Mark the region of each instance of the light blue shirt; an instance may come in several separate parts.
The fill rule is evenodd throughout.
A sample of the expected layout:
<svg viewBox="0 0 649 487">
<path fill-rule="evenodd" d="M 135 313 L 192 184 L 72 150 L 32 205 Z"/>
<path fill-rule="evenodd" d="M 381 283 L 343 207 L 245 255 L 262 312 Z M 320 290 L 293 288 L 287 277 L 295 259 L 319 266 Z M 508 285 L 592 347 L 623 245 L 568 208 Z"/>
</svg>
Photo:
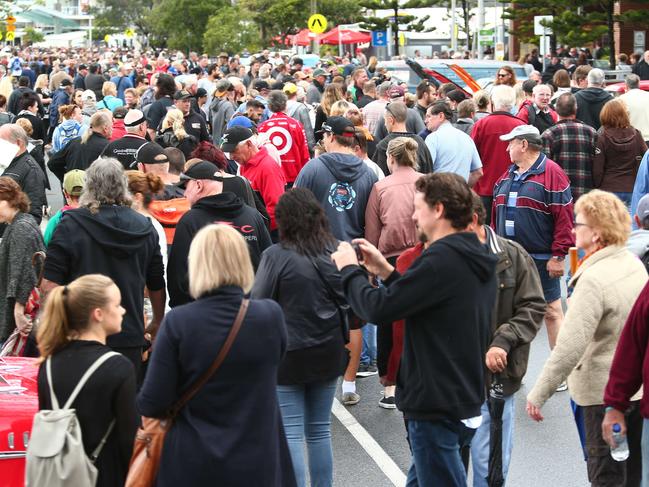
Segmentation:
<svg viewBox="0 0 649 487">
<path fill-rule="evenodd" d="M 425 142 L 431 154 L 433 163 L 433 172 L 451 172 L 459 175 L 468 181 L 470 172 L 482 168 L 481 160 L 476 147 L 470 136 L 455 127 L 448 121 L 442 124 L 436 131 L 427 136 Z"/>
</svg>

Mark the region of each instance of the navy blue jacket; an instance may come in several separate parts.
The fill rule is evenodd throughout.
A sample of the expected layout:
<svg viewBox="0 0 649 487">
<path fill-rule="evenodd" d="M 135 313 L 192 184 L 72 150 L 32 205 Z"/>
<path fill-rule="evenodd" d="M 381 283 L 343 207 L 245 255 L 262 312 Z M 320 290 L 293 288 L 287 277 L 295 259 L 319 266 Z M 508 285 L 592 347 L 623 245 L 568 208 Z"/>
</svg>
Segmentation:
<svg viewBox="0 0 649 487">
<path fill-rule="evenodd" d="M 59 118 L 59 113 L 58 111 L 60 107 L 69 103 L 70 99 L 69 95 L 64 88 L 59 88 L 53 92 L 52 96 L 52 100 L 50 104 L 49 117 L 50 127 L 54 127 L 58 124 Z"/>
<path fill-rule="evenodd" d="M 278 404 L 276 388 L 278 367 L 287 346 L 287 334 L 281 307 L 272 300 L 251 300 L 245 319 L 229 353 L 218 371 L 181 411 L 166 437 L 156 487 L 221 485 L 231 487 L 263 486 L 268 487 L 294 487 L 296 483 Z M 195 301 L 172 309 L 165 317 L 156 340 L 146 377 L 137 401 L 138 408 L 144 416 L 161 417 L 172 405 L 213 363 L 231 328 L 243 297 L 242 289 L 235 287 L 223 287 Z"/>
</svg>

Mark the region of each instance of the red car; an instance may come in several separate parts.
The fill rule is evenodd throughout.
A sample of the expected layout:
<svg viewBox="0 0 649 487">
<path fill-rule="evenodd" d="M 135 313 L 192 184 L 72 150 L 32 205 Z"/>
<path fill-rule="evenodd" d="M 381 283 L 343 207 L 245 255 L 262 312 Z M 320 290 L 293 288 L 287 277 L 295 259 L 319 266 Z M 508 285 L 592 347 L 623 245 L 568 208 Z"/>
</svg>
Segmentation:
<svg viewBox="0 0 649 487">
<path fill-rule="evenodd" d="M 624 82 L 619 82 L 621 83 L 616 83 L 606 86 L 604 90 L 611 92 L 616 96 L 626 93 L 626 86 Z M 645 91 L 649 91 L 649 80 L 641 80 L 638 88 Z"/>
<path fill-rule="evenodd" d="M 33 418 L 38 409 L 38 394 L 37 389 L 38 359 L 30 358 L 4 357 L 0 359 L 0 476 L 2 487 L 24 487 L 24 478 L 26 450 L 29 440 Z"/>
</svg>

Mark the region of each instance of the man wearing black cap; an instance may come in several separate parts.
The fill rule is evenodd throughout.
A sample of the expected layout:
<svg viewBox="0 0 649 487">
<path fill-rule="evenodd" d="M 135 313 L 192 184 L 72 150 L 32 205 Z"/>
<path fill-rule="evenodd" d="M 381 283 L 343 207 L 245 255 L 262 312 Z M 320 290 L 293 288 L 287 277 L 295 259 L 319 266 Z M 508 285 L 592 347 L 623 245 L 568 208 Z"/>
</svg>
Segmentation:
<svg viewBox="0 0 649 487">
<path fill-rule="evenodd" d="M 282 169 L 270 155 L 265 147 L 258 148 L 253 139 L 253 132 L 248 128 L 241 126 L 233 126 L 225 131 L 222 137 L 221 148 L 224 152 L 229 153 L 231 158 L 241 166 L 240 174 L 249 180 L 252 188 L 262 199 L 269 215 L 271 232 L 276 231 L 275 212 L 275 207 L 279 199 L 284 192 L 286 183 Z"/>
<path fill-rule="evenodd" d="M 270 92 L 270 85 L 265 81 L 260 79 L 256 79 L 252 84 L 251 89 L 258 92 L 254 99 L 262 103 L 267 108 L 267 98 Z M 259 122 L 264 122 L 269 118 L 271 114 L 269 110 L 266 108 L 265 109 L 262 116 Z M 247 102 L 240 105 L 237 111 L 245 114 L 247 110 Z"/>
<path fill-rule="evenodd" d="M 235 112 L 236 106 L 234 101 L 235 97 L 235 89 L 230 81 L 224 79 L 218 81 L 215 85 L 213 94 L 213 98 L 209 107 L 209 118 L 212 129 L 212 138 L 215 144 L 219 144 L 223 133 L 229 120 L 230 120 Z"/>
<path fill-rule="evenodd" d="M 241 233 L 248 245 L 253 266 L 257 268 L 263 251 L 272 244 L 269 234 L 262 217 L 257 210 L 247 205 L 232 192 L 223 192 L 223 179 L 217 169 L 212 163 L 201 161 L 190 166 L 180 177 L 180 185 L 185 186 L 185 196 L 191 205 L 191 209 L 181 218 L 177 225 L 173 244 L 169 256 L 167 271 L 170 306 L 174 307 L 191 301 L 187 273 L 187 260 L 192 239 L 201 228 L 214 223 L 221 223 L 232 227 Z"/>
<path fill-rule="evenodd" d="M 325 70 L 321 68 L 316 68 L 312 74 L 312 82 L 307 90 L 306 95 L 306 103 L 312 104 L 320 103 L 324 90 L 327 77 L 327 74 Z"/>
<path fill-rule="evenodd" d="M 138 109 L 128 111 L 124 119 L 124 123 L 126 134 L 122 137 L 109 143 L 103 151 L 102 156 L 115 158 L 119 160 L 126 170 L 135 168 L 136 154 L 139 148 L 147 142 L 145 138 L 148 126 L 145 115 Z"/>
<path fill-rule="evenodd" d="M 184 116 L 184 128 L 187 133 L 194 136 L 199 142 L 204 141 L 211 141 L 205 120 L 202 116 L 192 110 L 191 109 L 191 101 L 193 98 L 190 92 L 186 90 L 178 90 L 174 96 L 174 103 L 175 107 L 182 111 Z"/>
</svg>

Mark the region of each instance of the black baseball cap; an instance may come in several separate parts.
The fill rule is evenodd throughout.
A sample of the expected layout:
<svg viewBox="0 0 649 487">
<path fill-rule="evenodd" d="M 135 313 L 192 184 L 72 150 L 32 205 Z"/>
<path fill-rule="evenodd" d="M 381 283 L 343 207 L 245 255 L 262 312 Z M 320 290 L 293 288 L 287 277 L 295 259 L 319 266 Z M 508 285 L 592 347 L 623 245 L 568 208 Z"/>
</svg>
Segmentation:
<svg viewBox="0 0 649 487">
<path fill-rule="evenodd" d="M 355 130 L 354 125 L 348 118 L 339 116 L 328 117 L 327 121 L 322 124 L 322 129 L 317 132 L 320 133 L 331 133 L 335 135 L 343 136 L 348 137 L 355 137 Z"/>
<path fill-rule="evenodd" d="M 72 86 L 72 82 L 70 79 L 66 78 L 65 78 L 60 82 L 60 86 L 64 87 L 67 86 Z"/>
<path fill-rule="evenodd" d="M 177 186 L 184 188 L 189 180 L 206 180 L 223 181 L 223 177 L 220 175 L 220 171 L 218 169 L 213 163 L 206 161 L 200 161 L 192 166 L 188 169 L 180 174 L 180 180 L 177 184 Z"/>
<path fill-rule="evenodd" d="M 174 100 L 184 100 L 192 98 L 192 95 L 186 90 L 178 90 L 174 95 Z"/>
<path fill-rule="evenodd" d="M 162 147 L 156 143 L 152 142 L 145 142 L 137 151 L 135 157 L 135 162 L 133 166 L 137 163 L 150 164 L 161 164 L 169 162 L 168 158 Z"/>
<path fill-rule="evenodd" d="M 222 151 L 230 153 L 234 151 L 238 144 L 249 139 L 253 136 L 253 132 L 248 128 L 241 126 L 233 126 L 229 128 L 223 133 L 221 141 L 221 147 Z"/>
</svg>

